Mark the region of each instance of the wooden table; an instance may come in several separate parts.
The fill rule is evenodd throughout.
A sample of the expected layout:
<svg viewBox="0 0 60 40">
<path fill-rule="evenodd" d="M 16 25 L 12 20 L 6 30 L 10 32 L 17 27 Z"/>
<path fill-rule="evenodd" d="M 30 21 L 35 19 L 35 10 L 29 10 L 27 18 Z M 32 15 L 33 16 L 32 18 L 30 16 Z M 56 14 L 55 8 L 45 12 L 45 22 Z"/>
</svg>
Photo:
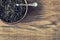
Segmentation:
<svg viewBox="0 0 60 40">
<path fill-rule="evenodd" d="M 27 15 L 24 19 L 24 21 L 23 19 L 20 23 L 13 25 L 9 25 L 5 23 L 3 23 L 0 19 L 0 40 L 60 40 L 60 0 L 27 0 L 29 4 L 30 3 L 37 2 L 38 3 L 38 7 L 29 7 L 29 9 Z"/>
</svg>

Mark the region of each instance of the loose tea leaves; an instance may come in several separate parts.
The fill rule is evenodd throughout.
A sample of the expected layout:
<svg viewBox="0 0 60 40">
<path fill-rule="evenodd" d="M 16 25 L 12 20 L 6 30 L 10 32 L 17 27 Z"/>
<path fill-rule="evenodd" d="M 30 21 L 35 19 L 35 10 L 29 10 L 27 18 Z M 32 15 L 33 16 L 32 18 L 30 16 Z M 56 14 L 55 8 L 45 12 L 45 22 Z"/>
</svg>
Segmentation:
<svg viewBox="0 0 60 40">
<path fill-rule="evenodd" d="M 5 22 L 11 23 L 19 21 L 24 15 L 26 10 L 26 6 L 17 6 L 14 4 L 25 4 L 25 1 L 23 0 L 0 0 L 0 19 L 4 21 Z"/>
</svg>

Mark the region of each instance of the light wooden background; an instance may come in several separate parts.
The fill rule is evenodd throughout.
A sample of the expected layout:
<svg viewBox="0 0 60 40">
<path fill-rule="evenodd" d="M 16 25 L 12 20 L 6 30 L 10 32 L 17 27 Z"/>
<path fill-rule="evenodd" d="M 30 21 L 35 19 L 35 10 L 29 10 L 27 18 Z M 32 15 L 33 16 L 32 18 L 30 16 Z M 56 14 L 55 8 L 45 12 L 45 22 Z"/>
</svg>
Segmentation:
<svg viewBox="0 0 60 40">
<path fill-rule="evenodd" d="M 9 25 L 5 23 L 3 23 L 0 19 L 0 40 L 60 40 L 60 0 L 27 0 L 29 4 L 30 3 L 37 2 L 38 3 L 38 7 L 29 7 L 28 13 L 26 17 L 24 18 L 25 19 L 20 22 L 20 23 L 13 25 Z"/>
</svg>

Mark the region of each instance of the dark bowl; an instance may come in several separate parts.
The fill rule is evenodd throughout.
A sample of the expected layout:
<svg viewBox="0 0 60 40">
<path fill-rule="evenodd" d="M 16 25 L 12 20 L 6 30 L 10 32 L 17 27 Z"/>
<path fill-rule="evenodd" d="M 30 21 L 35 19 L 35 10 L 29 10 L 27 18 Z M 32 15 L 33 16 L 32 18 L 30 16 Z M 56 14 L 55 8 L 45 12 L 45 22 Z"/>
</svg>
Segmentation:
<svg viewBox="0 0 60 40">
<path fill-rule="evenodd" d="M 8 0 L 1 0 L 3 1 L 0 0 L 0 19 L 4 22 L 10 24 L 14 24 L 19 22 L 26 16 L 28 8 L 27 1 L 25 0 L 10 0 L 12 1 Z M 16 6 L 17 2 L 19 4 L 26 4 L 26 6 Z"/>
</svg>

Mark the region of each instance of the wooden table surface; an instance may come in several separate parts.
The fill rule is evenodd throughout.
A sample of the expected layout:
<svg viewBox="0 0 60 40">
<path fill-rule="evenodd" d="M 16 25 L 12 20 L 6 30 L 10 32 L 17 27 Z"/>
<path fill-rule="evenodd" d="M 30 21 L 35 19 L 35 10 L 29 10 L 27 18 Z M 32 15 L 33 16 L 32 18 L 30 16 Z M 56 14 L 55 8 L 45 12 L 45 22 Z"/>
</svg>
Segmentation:
<svg viewBox="0 0 60 40">
<path fill-rule="evenodd" d="M 29 9 L 27 15 L 20 23 L 13 25 L 9 25 L 5 23 L 0 20 L 0 40 L 60 40 L 60 0 L 27 0 L 29 4 L 30 3 L 37 2 L 38 3 L 38 7 L 29 7 Z"/>
</svg>

